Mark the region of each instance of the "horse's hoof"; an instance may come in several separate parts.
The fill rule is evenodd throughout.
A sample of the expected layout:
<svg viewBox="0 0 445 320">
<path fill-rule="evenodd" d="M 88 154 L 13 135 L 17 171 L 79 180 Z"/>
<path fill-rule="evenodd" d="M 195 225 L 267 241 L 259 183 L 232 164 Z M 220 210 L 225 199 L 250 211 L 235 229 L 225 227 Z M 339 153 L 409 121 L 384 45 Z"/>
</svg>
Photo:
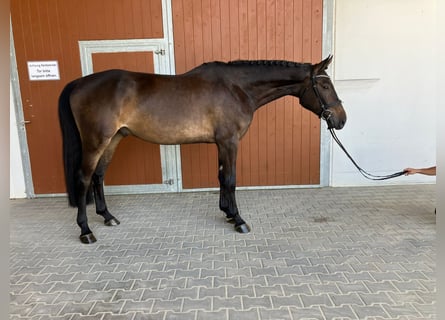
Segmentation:
<svg viewBox="0 0 445 320">
<path fill-rule="evenodd" d="M 245 223 L 237 226 L 235 226 L 235 230 L 240 233 L 249 233 L 251 229 L 250 229 L 249 225 L 248 225 Z"/>
<path fill-rule="evenodd" d="M 93 243 L 97 241 L 94 235 L 92 234 L 94 233 L 90 233 L 90 234 L 81 235 L 80 237 L 80 241 L 85 244 L 89 244 Z"/>
<path fill-rule="evenodd" d="M 106 221 L 104 221 L 104 224 L 107 226 L 116 226 L 120 224 L 120 221 L 115 218 L 112 218 Z"/>
</svg>

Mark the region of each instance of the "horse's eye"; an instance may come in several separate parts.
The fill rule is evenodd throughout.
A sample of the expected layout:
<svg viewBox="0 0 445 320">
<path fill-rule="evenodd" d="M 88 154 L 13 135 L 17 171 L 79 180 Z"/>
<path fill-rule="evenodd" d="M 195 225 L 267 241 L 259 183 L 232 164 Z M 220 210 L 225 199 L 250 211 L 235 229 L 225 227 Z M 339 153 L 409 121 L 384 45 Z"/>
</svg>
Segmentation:
<svg viewBox="0 0 445 320">
<path fill-rule="evenodd" d="M 321 88 L 325 89 L 329 89 L 329 86 L 325 84 L 321 86 L 323 87 Z"/>
</svg>

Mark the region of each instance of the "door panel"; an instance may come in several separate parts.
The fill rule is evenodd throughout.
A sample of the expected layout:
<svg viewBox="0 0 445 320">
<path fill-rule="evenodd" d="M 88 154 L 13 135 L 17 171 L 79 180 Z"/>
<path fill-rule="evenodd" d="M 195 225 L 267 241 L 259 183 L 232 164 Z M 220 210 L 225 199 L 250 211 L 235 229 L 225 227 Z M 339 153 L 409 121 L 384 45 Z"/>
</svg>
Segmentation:
<svg viewBox="0 0 445 320">
<path fill-rule="evenodd" d="M 218 60 L 225 61 L 240 59 L 266 59 L 289 60 L 301 62 L 317 62 L 321 60 L 322 30 L 322 0 L 233 0 L 229 1 L 217 0 L 176 0 L 172 2 L 176 69 L 177 73 L 184 72 L 206 61 Z M 320 184 L 320 119 L 300 106 L 296 98 L 285 97 L 269 104 L 256 112 L 252 125 L 241 142 L 237 161 L 237 186 L 301 185 Z M 216 147 L 212 145 L 183 145 L 181 149 L 183 188 L 197 188 L 214 187 L 218 185 L 217 174 L 218 168 Z"/>
<path fill-rule="evenodd" d="M 189 145 L 181 145 L 181 156 L 182 180 L 182 187 L 185 189 L 191 189 L 198 188 L 213 187 L 218 185 L 218 164 L 217 149 L 215 144 L 191 144 Z"/>
<path fill-rule="evenodd" d="M 162 184 L 162 172 L 160 150 L 160 145 L 143 141 L 135 137 L 130 136 L 123 139 L 118 146 L 111 163 L 106 173 L 105 180 L 105 185 L 127 185 L 150 184 Z M 92 57 L 93 71 L 97 72 L 113 68 L 134 71 L 154 73 L 153 52 L 111 52 L 109 53 L 93 53 Z"/>
</svg>

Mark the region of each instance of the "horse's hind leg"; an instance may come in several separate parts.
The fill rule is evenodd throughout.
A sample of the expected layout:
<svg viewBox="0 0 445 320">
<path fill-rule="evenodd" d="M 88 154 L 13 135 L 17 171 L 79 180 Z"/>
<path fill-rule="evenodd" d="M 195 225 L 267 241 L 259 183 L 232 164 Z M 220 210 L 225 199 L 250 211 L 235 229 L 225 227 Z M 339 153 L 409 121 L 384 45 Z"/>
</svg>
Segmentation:
<svg viewBox="0 0 445 320">
<path fill-rule="evenodd" d="M 93 186 L 94 196 L 96 207 L 96 213 L 104 218 L 104 224 L 107 226 L 115 226 L 120 224 L 120 221 L 113 216 L 108 210 L 105 199 L 103 182 L 104 180 L 104 174 L 94 172 L 92 179 L 93 181 Z"/>
<path fill-rule="evenodd" d="M 114 226 L 120 224 L 119 220 L 114 217 L 108 210 L 105 199 L 104 190 L 104 178 L 105 172 L 111 160 L 115 150 L 118 144 L 123 137 L 119 132 L 113 138 L 108 146 L 105 150 L 100 159 L 98 163 L 95 171 L 92 176 L 94 196 L 96 207 L 96 213 L 100 215 L 104 218 L 104 224 L 108 226 Z"/>
<path fill-rule="evenodd" d="M 238 145 L 237 140 L 233 141 L 229 140 L 227 141 L 222 141 L 217 143 L 218 148 L 219 168 L 219 172 L 218 176 L 220 184 L 220 200 L 219 205 L 221 210 L 226 213 L 227 220 L 234 223 L 235 227 L 235 230 L 241 233 L 249 233 L 250 228 L 240 215 L 237 207 L 235 195 L 236 183 L 236 158 Z"/>
<path fill-rule="evenodd" d="M 88 225 L 87 210 L 86 210 L 88 194 L 90 191 L 91 186 L 92 174 L 97 163 L 97 155 L 93 153 L 89 154 L 84 154 L 83 156 L 81 169 L 79 173 L 78 192 L 78 204 L 77 223 L 81 230 L 80 239 L 82 243 L 92 243 L 96 242 L 96 238 L 90 229 Z"/>
<path fill-rule="evenodd" d="M 81 169 L 79 173 L 78 192 L 78 208 L 77 223 L 81 230 L 80 239 L 82 243 L 92 243 L 96 242 L 96 238 L 90 229 L 88 225 L 87 212 L 86 208 L 88 196 L 92 186 L 93 176 L 99 166 L 100 168 L 106 168 L 106 165 L 103 165 L 104 161 L 99 161 L 103 158 L 103 154 L 108 150 L 111 143 L 114 139 L 100 139 L 102 140 L 100 144 L 92 143 L 84 143 L 82 146 L 83 151 Z M 103 204 L 106 209 L 105 202 L 101 203 L 99 199 L 99 203 Z M 95 175 L 94 179 L 100 181 Z M 87 141 L 94 141 L 94 139 L 86 140 Z M 103 187 L 102 189 L 102 199 L 103 197 Z M 103 163 L 99 165 L 99 162 Z"/>
<path fill-rule="evenodd" d="M 77 212 L 77 223 L 81 230 L 80 239 L 82 243 L 92 243 L 96 242 L 96 238 L 88 226 L 88 222 L 86 209 L 87 201 L 86 202 L 88 190 L 90 186 L 90 183 L 81 182 L 81 184 L 79 187 L 78 214 Z"/>
</svg>

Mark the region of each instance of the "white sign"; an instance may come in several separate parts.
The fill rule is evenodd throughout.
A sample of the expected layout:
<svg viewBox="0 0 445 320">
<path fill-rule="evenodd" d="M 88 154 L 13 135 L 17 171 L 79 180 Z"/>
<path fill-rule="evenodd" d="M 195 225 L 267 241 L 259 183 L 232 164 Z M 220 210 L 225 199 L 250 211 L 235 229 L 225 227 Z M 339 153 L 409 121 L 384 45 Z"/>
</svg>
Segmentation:
<svg viewBox="0 0 445 320">
<path fill-rule="evenodd" d="M 28 61 L 28 68 L 29 78 L 31 81 L 54 80 L 60 80 L 60 76 L 59 72 L 58 61 Z"/>
</svg>

